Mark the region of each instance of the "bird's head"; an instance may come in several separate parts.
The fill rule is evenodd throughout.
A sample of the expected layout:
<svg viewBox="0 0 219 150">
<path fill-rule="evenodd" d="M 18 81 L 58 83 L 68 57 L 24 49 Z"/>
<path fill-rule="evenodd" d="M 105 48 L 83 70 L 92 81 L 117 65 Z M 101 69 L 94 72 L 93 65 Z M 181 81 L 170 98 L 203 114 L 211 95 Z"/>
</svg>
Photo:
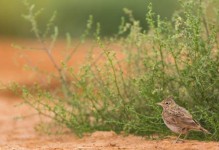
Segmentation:
<svg viewBox="0 0 219 150">
<path fill-rule="evenodd" d="M 173 98 L 174 97 L 169 97 L 167 98 L 162 101 L 156 104 L 161 106 L 165 109 L 166 108 L 169 108 L 175 106 L 176 103 L 175 102 Z"/>
</svg>

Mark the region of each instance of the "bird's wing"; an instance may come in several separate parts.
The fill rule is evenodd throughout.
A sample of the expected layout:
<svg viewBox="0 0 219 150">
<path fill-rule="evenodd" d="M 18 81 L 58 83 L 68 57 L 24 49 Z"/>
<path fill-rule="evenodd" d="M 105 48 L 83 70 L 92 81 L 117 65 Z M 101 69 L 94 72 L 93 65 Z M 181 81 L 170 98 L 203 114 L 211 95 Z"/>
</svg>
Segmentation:
<svg viewBox="0 0 219 150">
<path fill-rule="evenodd" d="M 177 114 L 185 117 L 192 118 L 192 115 L 184 108 L 179 106 L 178 109 L 177 109 L 179 114 Z"/>
<path fill-rule="evenodd" d="M 182 107 L 178 107 L 174 113 L 173 113 L 175 117 L 175 119 L 178 125 L 182 127 L 194 128 L 200 125 L 199 124 L 199 123 L 193 119 L 192 115 L 185 109 Z"/>
</svg>

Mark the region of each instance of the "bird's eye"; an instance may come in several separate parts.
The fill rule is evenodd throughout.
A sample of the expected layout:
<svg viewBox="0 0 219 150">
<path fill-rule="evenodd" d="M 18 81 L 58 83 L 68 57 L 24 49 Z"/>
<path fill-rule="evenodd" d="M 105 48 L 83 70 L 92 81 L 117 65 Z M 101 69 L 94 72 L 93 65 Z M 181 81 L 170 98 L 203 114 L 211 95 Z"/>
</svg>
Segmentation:
<svg viewBox="0 0 219 150">
<path fill-rule="evenodd" d="M 164 104 L 168 105 L 170 103 L 167 102 Z"/>
</svg>

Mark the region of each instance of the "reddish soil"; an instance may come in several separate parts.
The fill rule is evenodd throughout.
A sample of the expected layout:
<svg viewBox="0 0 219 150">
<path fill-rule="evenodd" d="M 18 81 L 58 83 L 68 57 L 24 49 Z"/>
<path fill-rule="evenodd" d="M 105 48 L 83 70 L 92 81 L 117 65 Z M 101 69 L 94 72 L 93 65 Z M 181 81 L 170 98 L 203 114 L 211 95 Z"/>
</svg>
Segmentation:
<svg viewBox="0 0 219 150">
<path fill-rule="evenodd" d="M 50 135 L 36 131 L 36 128 L 42 120 L 48 122 L 47 119 L 39 117 L 33 109 L 26 105 L 20 105 L 22 100 L 12 95 L 12 93 L 8 93 L 4 88 L 0 86 L 0 124 L 1 122 L 0 131 L 0 150 L 36 150 L 40 149 L 47 150 L 73 150 L 86 149 L 93 150 L 102 149 L 111 150 L 122 149 L 141 150 L 145 149 L 154 150 L 152 149 L 161 150 L 169 149 L 190 150 L 219 150 L 219 142 L 203 142 L 187 140 L 182 143 L 173 144 L 173 138 L 168 138 L 164 140 L 147 140 L 142 137 L 130 135 L 128 136 L 118 135 L 113 132 L 105 132 L 99 131 L 92 134 L 85 135 L 83 138 L 79 138 L 72 133 L 66 131 L 61 134 L 54 134 Z M 32 84 L 34 80 L 39 79 L 38 75 L 29 71 L 25 71 L 22 66 L 26 63 L 33 64 L 50 71 L 54 71 L 53 65 L 48 60 L 47 56 L 41 51 L 32 50 L 34 51 L 17 50 L 11 46 L 11 43 L 18 43 L 28 45 L 31 47 L 38 46 L 33 41 L 28 41 L 5 39 L 0 39 L 0 83 L 6 84 L 14 81 L 25 84 Z M 76 66 L 81 63 L 86 53 L 86 50 L 89 49 L 89 45 L 85 46 L 81 46 L 79 51 L 74 56 L 71 63 Z M 60 61 L 60 53 L 54 53 L 56 61 Z M 64 43 L 60 42 L 56 47 L 58 49 L 63 49 Z"/>
</svg>

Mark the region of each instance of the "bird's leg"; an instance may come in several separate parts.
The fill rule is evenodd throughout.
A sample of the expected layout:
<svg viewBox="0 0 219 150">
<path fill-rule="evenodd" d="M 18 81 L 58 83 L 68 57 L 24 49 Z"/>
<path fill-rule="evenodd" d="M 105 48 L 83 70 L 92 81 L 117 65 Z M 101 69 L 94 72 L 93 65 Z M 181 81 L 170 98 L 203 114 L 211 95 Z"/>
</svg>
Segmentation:
<svg viewBox="0 0 219 150">
<path fill-rule="evenodd" d="M 184 137 L 183 139 L 184 141 L 187 137 L 189 133 L 190 132 L 187 132 Z"/>
<path fill-rule="evenodd" d="M 177 142 L 182 134 L 182 131 L 174 142 L 174 143 L 178 143 Z"/>
<path fill-rule="evenodd" d="M 188 134 L 188 129 L 187 128 L 183 128 L 180 133 L 180 134 L 177 138 L 175 142 L 176 144 L 182 134 L 185 134 L 184 138 L 181 140 L 184 141 Z"/>
</svg>

